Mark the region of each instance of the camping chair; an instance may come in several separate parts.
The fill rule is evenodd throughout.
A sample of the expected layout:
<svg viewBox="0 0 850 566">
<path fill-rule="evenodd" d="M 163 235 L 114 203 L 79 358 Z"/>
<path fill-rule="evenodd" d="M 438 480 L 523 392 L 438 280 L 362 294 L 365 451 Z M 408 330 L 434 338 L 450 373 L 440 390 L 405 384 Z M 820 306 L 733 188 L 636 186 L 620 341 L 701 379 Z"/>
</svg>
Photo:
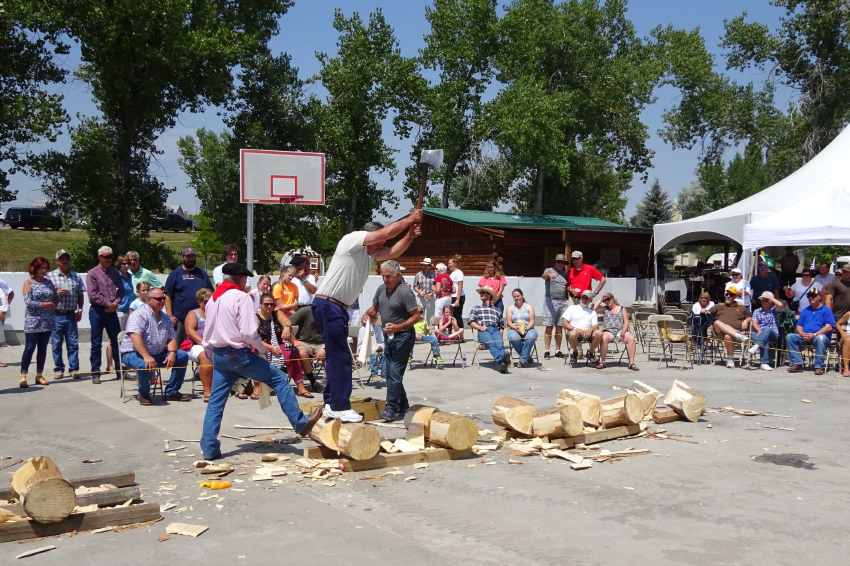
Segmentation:
<svg viewBox="0 0 850 566">
<path fill-rule="evenodd" d="M 484 345 L 476 339 L 476 347 L 473 351 L 473 357 L 471 361 L 471 365 L 475 365 L 479 353 L 483 354 L 485 353 L 490 357 L 492 361 L 497 362 L 497 360 L 493 359 L 490 353 L 488 348 L 481 349 L 477 346 Z M 502 338 L 504 348 L 504 332 L 500 333 L 500 335 Z M 509 343 L 506 347 L 506 351 L 510 352 L 510 346 Z M 477 337 L 478 332 L 475 330 L 475 336 Z M 480 361 L 479 364 L 480 367 Z"/>
<path fill-rule="evenodd" d="M 128 389 L 125 382 L 131 379 L 128 374 L 132 374 L 138 384 L 138 370 L 130 368 L 124 368 L 122 356 L 119 351 L 118 360 L 118 367 L 115 369 L 118 373 L 120 381 L 120 397 L 122 402 L 126 402 L 134 397 L 131 395 L 127 395 Z M 164 388 L 160 368 L 150 370 L 152 374 L 150 379 L 151 401 L 153 401 L 158 393 L 162 401 L 165 402 Z M 120 331 L 118 337 L 118 345 L 122 343 L 126 335 L 126 331 Z"/>
<path fill-rule="evenodd" d="M 677 353 L 680 354 L 678 361 L 683 361 L 682 368 L 686 363 L 693 370 L 693 343 L 689 334 L 686 323 L 675 318 L 670 315 L 660 315 L 656 322 L 659 338 L 662 349 L 662 357 L 666 367 L 670 367 L 670 362 L 677 362 Z"/>
</svg>

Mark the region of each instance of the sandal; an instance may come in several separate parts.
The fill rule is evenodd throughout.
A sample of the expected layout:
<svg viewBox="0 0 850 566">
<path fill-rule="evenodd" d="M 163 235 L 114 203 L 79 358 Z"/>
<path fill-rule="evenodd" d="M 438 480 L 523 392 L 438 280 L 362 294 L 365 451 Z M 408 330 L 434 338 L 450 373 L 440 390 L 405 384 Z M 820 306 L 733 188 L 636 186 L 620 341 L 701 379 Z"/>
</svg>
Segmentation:
<svg viewBox="0 0 850 566">
<path fill-rule="evenodd" d="M 637 365 L 635 364 L 630 364 L 628 367 L 629 370 L 634 371 L 640 371 Z"/>
<path fill-rule="evenodd" d="M 600 361 L 594 366 L 595 368 L 601 370 L 606 368 L 604 367 L 606 367 L 604 363 Z"/>
<path fill-rule="evenodd" d="M 22 389 L 28 388 L 29 386 L 27 380 L 27 378 L 25 376 L 21 378 L 19 382 L 19 387 Z"/>
<path fill-rule="evenodd" d="M 38 385 L 46 386 L 49 384 L 47 380 L 41 375 L 37 375 L 39 376 L 36 376 L 35 381 Z"/>
</svg>

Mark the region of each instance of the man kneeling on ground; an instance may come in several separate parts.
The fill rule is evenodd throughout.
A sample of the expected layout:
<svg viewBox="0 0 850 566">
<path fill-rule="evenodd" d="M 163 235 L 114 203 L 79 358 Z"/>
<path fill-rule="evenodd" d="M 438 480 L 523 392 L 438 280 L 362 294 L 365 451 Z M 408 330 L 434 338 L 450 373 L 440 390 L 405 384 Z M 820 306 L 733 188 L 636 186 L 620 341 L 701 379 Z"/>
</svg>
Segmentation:
<svg viewBox="0 0 850 566">
<path fill-rule="evenodd" d="M 128 319 L 126 327 L 126 334 L 119 348 L 122 359 L 122 363 L 125 368 L 138 370 L 138 397 L 141 405 L 151 405 L 150 390 L 150 381 L 153 369 L 160 367 L 172 368 L 170 378 L 164 392 L 168 401 L 191 401 L 191 395 L 181 394 L 180 389 L 184 380 L 188 358 L 187 353 L 178 349 L 173 319 L 163 311 L 165 300 L 165 294 L 162 288 L 154 288 L 148 292 L 148 302 L 133 312 Z"/>
<path fill-rule="evenodd" d="M 584 290 L 580 296 L 580 304 L 571 305 L 564 311 L 560 322 L 567 332 L 567 337 L 572 350 L 569 363 L 576 364 L 580 355 L 580 340 L 592 342 L 586 356 L 589 363 L 594 357 L 593 352 L 598 346 L 598 339 L 594 340 L 593 336 L 598 327 L 598 315 L 591 305 L 594 294 L 591 290 Z"/>
<path fill-rule="evenodd" d="M 728 287 L 724 295 L 724 303 L 714 306 L 709 312 L 716 317 L 713 323 L 713 329 L 716 336 L 724 341 L 727 357 L 726 364 L 727 368 L 735 368 L 734 358 L 735 342 L 743 342 L 746 338 L 744 332 L 748 331 L 752 320 L 746 308 L 737 302 L 740 292 L 736 287 Z"/>
<path fill-rule="evenodd" d="M 509 373 L 510 353 L 505 351 L 502 334 L 504 323 L 502 312 L 492 304 L 495 297 L 495 291 L 487 286 L 476 289 L 481 299 L 481 304 L 473 308 L 470 314 L 469 325 L 478 332 L 478 341 L 487 347 L 493 357 L 500 365 L 498 370 L 502 373 Z"/>
</svg>

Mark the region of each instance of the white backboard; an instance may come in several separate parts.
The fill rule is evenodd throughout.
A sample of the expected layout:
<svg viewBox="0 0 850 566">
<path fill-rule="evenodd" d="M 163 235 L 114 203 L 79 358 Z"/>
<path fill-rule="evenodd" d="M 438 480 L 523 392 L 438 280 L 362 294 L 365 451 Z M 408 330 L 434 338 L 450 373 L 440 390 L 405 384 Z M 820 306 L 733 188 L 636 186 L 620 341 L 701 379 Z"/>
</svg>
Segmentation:
<svg viewBox="0 0 850 566">
<path fill-rule="evenodd" d="M 325 201 L 325 157 L 324 153 L 250 149 L 240 149 L 240 203 L 273 204 L 322 205 Z"/>
</svg>

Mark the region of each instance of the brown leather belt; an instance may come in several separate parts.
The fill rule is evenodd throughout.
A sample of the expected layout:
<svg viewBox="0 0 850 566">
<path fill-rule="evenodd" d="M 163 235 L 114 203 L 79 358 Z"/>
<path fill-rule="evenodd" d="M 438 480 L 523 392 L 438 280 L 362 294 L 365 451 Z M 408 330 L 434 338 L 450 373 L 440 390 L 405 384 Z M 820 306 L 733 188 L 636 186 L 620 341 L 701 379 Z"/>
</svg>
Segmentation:
<svg viewBox="0 0 850 566">
<path fill-rule="evenodd" d="M 326 295 L 317 294 L 313 297 L 323 299 L 335 304 L 346 310 L 350 307 L 349 306 L 340 301 Z"/>
</svg>

